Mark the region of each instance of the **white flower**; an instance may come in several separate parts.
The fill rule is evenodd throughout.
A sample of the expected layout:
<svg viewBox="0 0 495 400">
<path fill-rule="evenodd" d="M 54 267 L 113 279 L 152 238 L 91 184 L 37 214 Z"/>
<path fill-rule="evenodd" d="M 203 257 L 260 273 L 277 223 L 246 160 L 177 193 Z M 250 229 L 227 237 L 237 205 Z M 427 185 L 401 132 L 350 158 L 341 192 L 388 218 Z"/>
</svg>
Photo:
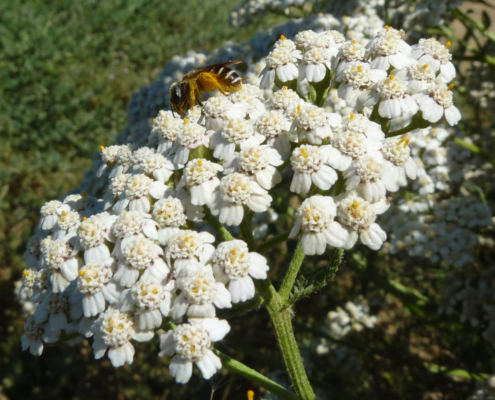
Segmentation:
<svg viewBox="0 0 495 400">
<path fill-rule="evenodd" d="M 306 31 L 301 31 L 296 34 L 294 42 L 295 42 L 297 48 L 301 50 L 307 50 L 310 46 L 313 41 L 318 35 L 318 33 L 317 33 L 312 30 L 304 30 Z"/>
<path fill-rule="evenodd" d="M 191 123 L 184 117 L 184 124 L 177 137 L 177 141 L 174 147 L 175 151 L 176 151 L 173 162 L 177 164 L 185 164 L 188 160 L 190 151 L 201 146 L 206 146 L 210 139 L 208 131 L 202 126 L 195 123 Z"/>
<path fill-rule="evenodd" d="M 350 107 L 356 107 L 359 99 L 359 109 L 363 105 L 367 103 L 370 96 L 374 97 L 374 92 L 367 90 L 373 87 L 379 80 L 384 78 L 387 76 L 386 71 L 379 69 L 371 69 L 369 63 L 357 62 L 349 62 L 335 80 L 342 82 L 338 89 L 338 93 L 339 97 L 345 100 Z"/>
<path fill-rule="evenodd" d="M 63 211 L 67 212 L 70 211 L 70 206 L 61 202 L 57 200 L 53 200 L 48 202 L 42 207 L 40 211 L 41 217 L 39 224 L 39 228 L 44 231 L 51 230 L 56 224 Z"/>
<path fill-rule="evenodd" d="M 188 317 L 195 318 L 211 318 L 215 317 L 215 310 L 214 305 L 219 308 L 231 308 L 231 293 L 226 289 L 224 284 L 220 282 L 216 282 L 212 272 L 211 267 L 198 263 L 195 267 L 181 274 L 176 280 L 177 288 L 181 290 L 180 294 L 174 301 L 171 311 L 171 315 L 173 319 L 177 319 L 183 316 L 187 313 Z"/>
<path fill-rule="evenodd" d="M 27 320 L 24 326 L 24 333 L 21 338 L 22 350 L 24 351 L 29 349 L 30 353 L 34 355 L 40 356 L 43 351 L 43 342 L 48 343 L 53 343 L 57 341 L 60 335 L 60 331 L 51 331 L 50 329 L 46 329 L 46 323 L 36 323 L 34 315 L 31 315 Z"/>
<path fill-rule="evenodd" d="M 180 274 L 183 271 L 196 267 L 198 261 L 204 264 L 207 263 L 214 251 L 214 247 L 212 244 L 215 240 L 214 236 L 207 232 L 198 232 L 190 230 L 180 230 L 170 238 L 166 251 L 167 251 L 167 257 L 174 259 L 174 269 L 176 276 Z"/>
<path fill-rule="evenodd" d="M 419 93 L 413 96 L 413 97 L 417 102 L 422 113 L 424 119 L 432 123 L 438 122 L 444 115 L 448 123 L 452 126 L 456 125 L 462 117 L 457 107 L 453 106 L 453 94 L 451 90 L 453 87 L 453 83 L 447 87 L 437 86 L 432 88 L 428 94 L 424 93 Z"/>
<path fill-rule="evenodd" d="M 426 63 L 421 63 L 417 62 L 409 67 L 406 67 L 400 70 L 393 70 L 392 73 L 399 79 L 406 82 L 408 87 L 407 92 L 413 94 L 424 91 L 430 88 L 435 81 L 436 71 L 433 67 Z"/>
<path fill-rule="evenodd" d="M 125 287 L 129 287 L 133 285 L 139 277 L 140 271 L 148 270 L 149 274 L 157 279 L 161 280 L 169 273 L 169 269 L 162 258 L 163 250 L 151 240 L 141 236 L 132 236 L 122 247 L 122 258 L 119 259 L 117 270 L 113 278 L 121 285 Z"/>
<path fill-rule="evenodd" d="M 171 160 L 158 153 L 153 153 L 148 155 L 140 162 L 139 166 L 139 170 L 143 173 L 149 176 L 152 176 L 155 180 L 163 183 L 169 180 L 173 173 L 173 171 L 182 168 L 182 165 L 178 165 L 174 164 Z"/>
<path fill-rule="evenodd" d="M 42 302 L 39 304 L 34 313 L 35 320 L 36 324 L 47 322 L 46 326 L 50 331 L 57 332 L 66 329 L 67 325 L 67 318 L 65 314 L 68 308 L 67 294 L 63 293 L 58 293 L 49 292 L 45 296 Z"/>
<path fill-rule="evenodd" d="M 166 245 L 170 237 L 179 231 L 181 226 L 185 225 L 187 221 L 187 217 L 183 206 L 180 200 L 169 196 L 168 198 L 159 200 L 153 207 L 152 218 L 159 224 L 158 236 L 158 240 L 161 245 Z"/>
<path fill-rule="evenodd" d="M 297 112 L 299 113 L 292 124 L 290 131 L 295 136 L 294 141 L 300 141 L 307 140 L 310 144 L 317 145 L 321 145 L 324 139 L 332 139 L 333 134 L 331 126 L 338 126 L 341 122 L 341 118 L 340 114 L 334 113 L 326 113 L 323 109 L 313 105 L 308 105 L 304 109 L 299 106 Z M 299 138 L 296 136 L 299 132 Z"/>
<path fill-rule="evenodd" d="M 243 206 L 245 205 L 255 212 L 265 212 L 271 203 L 272 198 L 265 189 L 245 175 L 236 172 L 222 178 L 219 188 L 214 194 L 212 201 L 209 206 L 213 215 L 219 216 L 220 222 L 229 225 L 239 225 L 242 221 L 244 214 L 244 210 Z"/>
<path fill-rule="evenodd" d="M 113 145 L 108 147 L 100 146 L 101 152 L 102 163 L 98 169 L 96 174 L 99 179 L 103 174 L 110 166 L 111 169 L 116 162 L 117 155 L 120 149 L 120 145 Z"/>
<path fill-rule="evenodd" d="M 77 282 L 77 291 L 83 295 L 82 304 L 84 315 L 86 318 L 93 317 L 104 311 L 106 307 L 106 302 L 112 304 L 118 301 L 120 294 L 115 283 L 111 281 L 115 264 L 114 259 L 110 258 L 103 262 L 87 264 L 79 270 L 79 276 Z M 71 295 L 71 302 L 77 302 L 76 295 Z"/>
<path fill-rule="evenodd" d="M 127 171 L 131 167 L 132 163 L 131 159 L 133 152 L 133 146 L 125 144 L 120 146 L 119 147 L 117 153 L 115 157 L 115 163 L 109 175 L 110 178 L 113 178 L 118 175 Z"/>
<path fill-rule="evenodd" d="M 391 119 L 400 117 L 403 114 L 412 115 L 416 114 L 419 108 L 417 104 L 410 95 L 406 94 L 407 86 L 406 82 L 400 80 L 391 74 L 388 78 L 381 81 L 377 85 L 377 91 L 381 98 L 379 106 L 379 113 L 381 117 Z"/>
<path fill-rule="evenodd" d="M 204 205 L 210 203 L 214 191 L 220 183 L 219 179 L 217 177 L 217 173 L 223 171 L 223 167 L 206 159 L 195 159 L 188 162 L 183 171 L 181 179 L 177 187 L 178 189 L 184 186 L 188 188 L 191 195 L 191 203 L 195 205 Z"/>
<path fill-rule="evenodd" d="M 302 62 L 299 68 L 299 80 L 301 81 L 305 79 L 309 82 L 319 82 L 323 80 L 327 74 L 327 70 L 330 70 L 331 66 L 330 67 L 331 54 L 326 48 L 315 47 L 305 52 L 303 57 Z"/>
<path fill-rule="evenodd" d="M 345 42 L 340 48 L 337 57 L 340 61 L 336 70 L 336 74 L 341 74 L 346 67 L 349 62 L 364 62 L 366 55 L 366 48 L 360 43 L 356 40 L 354 40 Z"/>
<path fill-rule="evenodd" d="M 133 320 L 131 315 L 114 308 L 108 308 L 104 313 L 99 316 L 92 328 L 94 335 L 94 341 L 92 346 L 95 354 L 95 359 L 101 359 L 105 354 L 107 349 L 109 349 L 108 356 L 113 366 L 118 367 L 123 366 L 125 363 L 132 364 L 135 351 L 134 347 L 130 342 L 131 339 L 141 342 L 150 341 L 154 335 L 153 331 L 136 331 Z"/>
<path fill-rule="evenodd" d="M 110 235 L 112 223 L 116 220 L 116 216 L 112 216 L 104 214 L 105 215 L 100 217 L 97 215 L 85 220 L 81 223 L 77 232 L 78 238 L 82 248 L 85 249 L 84 255 L 84 259 L 86 263 L 98 262 L 107 260 L 110 256 L 110 251 L 104 241 L 110 241 Z"/>
<path fill-rule="evenodd" d="M 217 280 L 227 285 L 232 297 L 232 303 L 244 302 L 254 297 L 255 293 L 255 287 L 252 278 L 259 279 L 266 279 L 269 268 L 267 264 L 266 258 L 255 252 L 250 252 L 246 243 L 240 240 L 233 240 L 226 242 L 220 243 L 214 253 L 211 261 L 214 274 Z"/>
<path fill-rule="evenodd" d="M 160 357 L 167 355 L 171 357 L 173 356 L 169 368 L 171 375 L 175 378 L 178 383 L 187 383 L 190 379 L 192 375 L 192 370 L 193 362 L 199 368 L 202 374 L 205 379 L 210 379 L 222 366 L 220 359 L 211 351 L 211 342 L 215 342 L 224 338 L 226 334 L 230 331 L 230 327 L 227 321 L 214 318 L 208 318 L 206 319 L 195 319 L 190 323 L 179 325 L 175 331 L 170 331 L 160 336 Z"/>
<path fill-rule="evenodd" d="M 266 144 L 276 149 L 280 154 L 288 154 L 291 150 L 290 142 L 287 135 L 291 125 L 288 119 L 284 115 L 283 113 L 277 110 L 271 110 L 261 115 L 256 121 L 254 126 L 256 131 L 267 138 Z"/>
<path fill-rule="evenodd" d="M 249 118 L 253 120 L 257 118 L 266 111 L 265 105 L 257 96 L 252 94 L 252 90 L 250 89 L 248 85 L 243 85 L 242 89 L 235 92 L 229 95 L 229 100 L 234 103 L 238 107 L 242 107 L 243 113 L 238 114 L 240 118 L 244 118 L 246 112 Z"/>
<path fill-rule="evenodd" d="M 124 192 L 127 182 L 131 175 L 129 174 L 120 174 L 112 178 L 106 194 L 104 200 L 105 204 L 103 205 L 105 210 L 109 209 L 122 194 Z"/>
<path fill-rule="evenodd" d="M 132 288 L 122 291 L 120 311 L 134 311 L 135 322 L 140 330 L 152 330 L 161 326 L 162 322 L 162 316 L 168 317 L 170 311 L 172 300 L 172 292 L 175 288 L 175 281 L 172 280 L 166 284 L 159 281 L 149 275 L 145 272 L 136 284 Z"/>
<path fill-rule="evenodd" d="M 381 150 L 384 157 L 384 174 L 389 175 L 392 180 L 399 186 L 407 186 L 407 180 L 406 176 L 412 179 L 416 179 L 417 173 L 417 164 L 410 156 L 410 150 L 408 146 L 410 139 L 409 137 L 404 137 L 402 138 L 389 138 L 383 141 L 383 146 Z"/>
<path fill-rule="evenodd" d="M 289 238 L 296 238 L 302 228 L 303 233 L 301 239 L 302 248 L 305 255 L 320 255 L 324 253 L 327 245 L 335 247 L 342 247 L 347 238 L 347 233 L 338 222 L 334 221 L 337 212 L 335 204 L 332 197 L 316 195 L 305 200 L 297 210 L 295 223 L 290 233 Z"/>
<path fill-rule="evenodd" d="M 298 50 L 292 50 L 288 48 L 278 47 L 273 50 L 266 58 L 266 66 L 263 70 L 260 75 L 262 78 L 260 84 L 260 88 L 268 88 L 273 84 L 276 78 L 283 83 L 297 79 L 299 74 L 297 64 L 298 60 L 302 59 L 302 53 Z"/>
<path fill-rule="evenodd" d="M 83 264 L 82 260 L 77 257 L 78 249 L 76 245 L 76 236 L 71 236 L 73 237 L 54 240 L 44 249 L 42 251 L 42 265 L 50 270 L 51 274 L 50 279 L 54 292 L 57 293 L 62 292 L 69 286 L 70 282 L 77 278 L 79 266 Z"/>
<path fill-rule="evenodd" d="M 81 222 L 81 218 L 80 214 L 76 211 L 62 211 L 61 215 L 58 220 L 54 228 L 54 232 L 53 234 L 55 239 L 62 238 L 68 234 L 72 234 L 72 233 L 76 232 Z"/>
<path fill-rule="evenodd" d="M 225 122 L 223 128 L 212 135 L 209 147 L 214 149 L 213 156 L 216 158 L 223 160 L 229 158 L 234 154 L 236 147 L 246 142 L 251 142 L 254 144 L 261 144 L 265 139 L 265 137 L 255 132 L 253 126 L 249 120 L 241 119 L 231 119 Z"/>
<path fill-rule="evenodd" d="M 326 165 L 329 156 L 330 146 L 323 146 L 319 147 L 310 145 L 304 145 L 295 148 L 291 156 L 291 163 L 294 173 L 290 187 L 290 191 L 300 194 L 309 192 L 313 183 L 319 188 L 323 190 L 328 190 L 337 181 L 338 177 L 336 172 L 330 166 Z"/>
<path fill-rule="evenodd" d="M 449 41 L 445 46 L 440 43 L 434 38 L 430 38 L 428 39 L 420 39 L 418 44 L 412 46 L 411 56 L 419 61 L 419 63 L 426 63 L 432 66 L 436 71 L 440 70 L 440 77 L 444 83 L 448 83 L 454 79 L 456 75 L 456 71 L 455 67 L 451 61 L 452 56 L 448 50 L 451 44 Z"/>
<path fill-rule="evenodd" d="M 155 154 L 155 150 L 154 149 L 150 147 L 145 146 L 139 148 L 133 152 L 131 158 L 131 162 L 133 166 L 133 170 L 139 170 L 142 164 L 147 157 L 153 154 Z"/>
<path fill-rule="evenodd" d="M 159 138 L 157 152 L 164 155 L 168 155 L 171 151 L 173 146 L 177 140 L 178 133 L 183 129 L 184 123 L 182 119 L 174 117 L 171 111 L 160 111 L 157 117 L 153 120 L 152 133 L 156 134 Z"/>
<path fill-rule="evenodd" d="M 115 258 L 120 259 L 122 256 L 122 249 L 131 238 L 136 235 L 143 234 L 147 237 L 154 240 L 158 240 L 157 227 L 157 223 L 151 219 L 151 215 L 136 211 L 126 211 L 118 217 L 112 227 L 112 231 L 117 239 L 112 254 Z"/>
<path fill-rule="evenodd" d="M 365 154 L 366 152 L 379 150 L 382 146 L 382 141 L 379 139 L 365 136 L 365 134 L 352 130 L 346 130 L 334 136 L 331 142 L 331 146 L 327 151 L 328 156 L 327 163 L 333 168 L 342 171 L 348 169 L 352 162 Z"/>
<path fill-rule="evenodd" d="M 241 145 L 241 151 L 235 154 L 224 162 L 225 173 L 228 174 L 237 171 L 246 175 L 252 178 L 263 188 L 269 190 L 277 184 L 281 182 L 282 177 L 276 167 L 283 164 L 282 158 L 276 150 L 266 146 L 254 146 L 250 143 Z"/>
<path fill-rule="evenodd" d="M 346 180 L 346 190 L 349 191 L 356 189 L 362 197 L 371 202 L 376 202 L 386 197 L 386 191 L 394 192 L 398 190 L 398 186 L 393 180 L 390 175 L 384 174 L 384 164 L 383 155 L 378 152 L 370 152 L 360 157 L 352 162 L 348 170 L 343 173 Z"/>
<path fill-rule="evenodd" d="M 342 225 L 348 232 L 348 236 L 343 246 L 346 249 L 351 249 L 360 237 L 361 242 L 373 250 L 378 250 L 386 239 L 387 235 L 375 221 L 377 214 L 381 214 L 387 210 L 389 205 L 383 200 L 371 204 L 351 191 L 347 196 L 338 203 L 338 207 L 337 218 Z"/>
<path fill-rule="evenodd" d="M 202 114 L 204 118 L 206 129 L 216 131 L 222 128 L 226 120 L 234 118 L 244 118 L 247 112 L 246 105 L 240 104 L 234 104 L 228 97 L 222 96 L 216 96 L 214 97 L 210 97 L 204 104 L 202 108 Z"/>
<path fill-rule="evenodd" d="M 366 47 L 368 48 L 372 57 L 371 67 L 380 69 L 387 71 L 391 66 L 400 69 L 412 64 L 415 60 L 410 57 L 411 53 L 411 48 L 402 38 L 405 33 L 401 30 L 399 31 L 389 27 L 385 27 L 383 31 L 379 32 L 377 36 L 370 41 Z"/>
<path fill-rule="evenodd" d="M 151 206 L 149 196 L 159 199 L 169 195 L 173 192 L 173 189 L 159 181 L 155 181 L 143 174 L 139 174 L 133 175 L 128 179 L 125 189 L 123 193 L 113 207 L 114 212 L 119 215 L 127 208 L 131 211 L 138 211 L 146 213 L 150 212 Z"/>
<path fill-rule="evenodd" d="M 293 104 L 302 101 L 302 100 L 296 92 L 284 86 L 283 88 L 274 92 L 272 97 L 267 101 L 267 107 L 273 110 L 277 110 L 281 111 L 285 113 L 291 104 Z"/>
</svg>

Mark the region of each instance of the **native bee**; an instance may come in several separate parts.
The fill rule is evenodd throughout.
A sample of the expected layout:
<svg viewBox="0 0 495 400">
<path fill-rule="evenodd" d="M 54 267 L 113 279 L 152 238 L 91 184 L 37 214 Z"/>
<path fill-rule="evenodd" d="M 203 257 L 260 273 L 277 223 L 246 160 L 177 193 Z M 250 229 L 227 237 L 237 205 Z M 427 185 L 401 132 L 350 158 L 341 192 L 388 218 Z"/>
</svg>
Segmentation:
<svg viewBox="0 0 495 400">
<path fill-rule="evenodd" d="M 242 82 L 246 78 L 241 78 L 236 71 L 228 67 L 241 63 L 243 61 L 230 61 L 228 62 L 211 65 L 190 72 L 182 77 L 180 81 L 171 85 L 170 90 L 170 102 L 171 108 L 180 114 L 184 114 L 188 108 L 193 108 L 196 102 L 201 106 L 200 95 L 206 91 L 212 91 L 218 89 L 221 93 L 225 95 L 229 92 L 236 92 L 242 88 Z"/>
</svg>

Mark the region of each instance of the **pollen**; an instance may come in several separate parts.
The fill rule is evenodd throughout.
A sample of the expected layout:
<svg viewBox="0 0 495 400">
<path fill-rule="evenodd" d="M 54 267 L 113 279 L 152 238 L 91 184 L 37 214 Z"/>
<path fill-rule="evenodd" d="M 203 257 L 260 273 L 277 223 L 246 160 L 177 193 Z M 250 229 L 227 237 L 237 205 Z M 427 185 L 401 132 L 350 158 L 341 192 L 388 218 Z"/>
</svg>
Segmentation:
<svg viewBox="0 0 495 400">
<path fill-rule="evenodd" d="M 301 105 L 298 105 L 297 108 L 297 115 L 300 115 L 301 111 Z"/>
<path fill-rule="evenodd" d="M 386 26 L 384 27 L 387 31 L 390 27 L 387 25 L 385 25 Z"/>
<path fill-rule="evenodd" d="M 446 49 L 449 49 L 451 46 L 453 44 L 449 41 L 448 41 L 445 46 Z"/>
<path fill-rule="evenodd" d="M 453 83 L 449 85 L 448 88 L 450 90 L 452 90 L 453 89 L 455 85 Z"/>
<path fill-rule="evenodd" d="M 350 116 L 350 120 L 353 120 L 355 118 L 354 113 L 351 113 Z"/>
<path fill-rule="evenodd" d="M 286 91 L 288 89 L 287 86 L 283 86 L 283 88 L 282 89 Z"/>
<path fill-rule="evenodd" d="M 354 40 L 353 39 L 352 44 L 356 44 L 357 42 L 358 41 Z"/>
<path fill-rule="evenodd" d="M 307 152 L 305 148 L 301 148 L 301 153 L 303 154 L 304 158 L 308 158 L 308 156 Z"/>
<path fill-rule="evenodd" d="M 357 68 L 359 72 L 362 72 L 363 70 L 362 66 L 360 64 Z"/>
<path fill-rule="evenodd" d="M 248 390 L 247 393 L 247 399 L 250 400 L 254 400 L 254 398 L 255 394 L 253 390 Z"/>
<path fill-rule="evenodd" d="M 197 162 L 198 166 L 203 166 L 203 164 L 202 160 L 199 159 Z"/>
<path fill-rule="evenodd" d="M 286 37 L 283 35 L 281 35 L 280 38 L 282 40 L 286 40 Z"/>
<path fill-rule="evenodd" d="M 83 217 L 83 221 L 86 221 L 87 219 L 87 217 Z"/>
<path fill-rule="evenodd" d="M 29 272 L 25 270 L 24 272 L 23 270 L 23 275 L 26 276 L 30 275 L 29 274 Z"/>
<path fill-rule="evenodd" d="M 102 150 L 106 149 L 105 148 L 105 146 L 101 145 L 100 148 Z"/>
<path fill-rule="evenodd" d="M 152 119 L 152 124 L 154 124 L 155 123 L 155 119 Z"/>
<path fill-rule="evenodd" d="M 78 272 L 80 276 L 84 276 L 85 275 L 85 271 L 82 270 L 78 271 Z"/>
<path fill-rule="evenodd" d="M 233 249 L 232 249 L 230 253 L 233 255 L 236 255 L 236 251 L 237 252 L 235 248 Z"/>
<path fill-rule="evenodd" d="M 429 65 L 427 64 L 428 63 L 424 64 L 422 68 L 424 69 L 428 68 Z"/>
<path fill-rule="evenodd" d="M 67 214 L 65 210 L 62 210 L 62 215 L 64 216 L 68 215 Z"/>
<path fill-rule="evenodd" d="M 392 80 L 396 77 L 394 75 L 390 75 L 389 78 L 389 80 Z"/>
<path fill-rule="evenodd" d="M 185 124 L 189 124 L 189 122 L 187 118 L 184 118 L 184 122 Z"/>
</svg>

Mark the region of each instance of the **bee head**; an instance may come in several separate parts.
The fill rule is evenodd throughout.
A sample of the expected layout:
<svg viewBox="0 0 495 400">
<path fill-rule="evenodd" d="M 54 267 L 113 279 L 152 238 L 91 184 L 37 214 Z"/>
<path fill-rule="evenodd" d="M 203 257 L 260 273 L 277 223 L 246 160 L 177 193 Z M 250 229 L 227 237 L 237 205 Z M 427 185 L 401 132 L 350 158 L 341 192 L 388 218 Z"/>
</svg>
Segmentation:
<svg viewBox="0 0 495 400">
<path fill-rule="evenodd" d="M 175 83 L 171 85 L 170 90 L 170 104 L 172 109 L 176 111 L 180 114 L 184 114 L 185 110 L 182 105 L 183 101 L 183 95 L 180 84 L 179 83 Z"/>
</svg>

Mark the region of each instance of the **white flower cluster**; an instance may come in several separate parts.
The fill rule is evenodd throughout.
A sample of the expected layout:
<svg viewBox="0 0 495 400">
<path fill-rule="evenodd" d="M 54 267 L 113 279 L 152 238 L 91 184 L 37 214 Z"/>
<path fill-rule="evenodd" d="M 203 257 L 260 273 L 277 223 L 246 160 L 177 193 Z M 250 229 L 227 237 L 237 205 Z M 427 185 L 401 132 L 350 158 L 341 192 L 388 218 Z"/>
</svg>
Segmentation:
<svg viewBox="0 0 495 400">
<path fill-rule="evenodd" d="M 379 250 L 388 236 L 375 220 L 388 209 L 387 193 L 394 193 L 417 177 L 417 165 L 411 155 L 409 136 L 385 137 L 385 123 L 373 122 L 410 115 L 420 119 L 419 110 L 424 106 L 423 116 L 431 122 L 444 116 L 453 124 L 457 118 L 450 91 L 443 86 L 453 78 L 449 50 L 434 39 L 423 40 L 411 48 L 403 39 L 404 32 L 385 27 L 366 45 L 330 29 L 320 33 L 307 30 L 297 33 L 292 41 L 282 35 L 266 58 L 259 85 L 244 83 L 242 89 L 225 97 L 211 97 L 182 118 L 162 109 L 152 121 L 146 145 L 143 140 L 102 149 L 98 177 L 107 190 L 102 201 L 89 196 L 69 196 L 62 202 L 53 200 L 41 208 L 40 232 L 28 244 L 21 297 L 39 304 L 26 324 L 23 348 L 40 355 L 44 342 L 54 342 L 62 332 L 94 336 L 93 347 L 97 360 L 107 353 L 114 367 L 132 363 L 134 350 L 131 340 L 150 341 L 158 328 L 172 320 L 180 325 L 160 335 L 160 356 L 170 356 L 170 372 L 180 384 L 189 381 L 194 363 L 207 380 L 221 368 L 221 362 L 212 350 L 212 343 L 220 340 L 231 330 L 227 321 L 217 319 L 216 309 L 223 309 L 255 297 L 255 280 L 267 278 L 267 260 L 241 240 L 220 241 L 204 230 L 203 217 L 216 218 L 219 223 L 253 233 L 250 224 L 253 214 L 269 211 L 274 196 L 286 184 L 285 197 L 292 193 L 302 196 L 289 237 L 301 237 L 302 251 L 307 255 L 322 255 L 328 246 L 352 249 L 358 241 L 373 250 Z M 343 112 L 331 112 L 308 101 L 322 95 L 319 104 L 325 104 L 325 94 L 331 82 L 339 84 L 337 94 L 346 104 Z M 305 100 L 296 89 L 305 87 L 310 96 Z M 354 318 L 362 318 L 348 306 Z M 327 89 L 317 87 L 326 81 Z"/>
<path fill-rule="evenodd" d="M 334 339 L 341 339 L 351 332 L 361 332 L 364 328 L 373 329 L 377 322 L 377 316 L 371 316 L 369 307 L 363 299 L 361 299 L 355 303 L 351 301 L 346 302 L 344 308 L 339 307 L 334 311 L 329 312 L 325 321 L 325 332 Z M 322 338 L 316 349 L 318 355 L 327 354 L 335 346 L 323 338 Z"/>
</svg>

